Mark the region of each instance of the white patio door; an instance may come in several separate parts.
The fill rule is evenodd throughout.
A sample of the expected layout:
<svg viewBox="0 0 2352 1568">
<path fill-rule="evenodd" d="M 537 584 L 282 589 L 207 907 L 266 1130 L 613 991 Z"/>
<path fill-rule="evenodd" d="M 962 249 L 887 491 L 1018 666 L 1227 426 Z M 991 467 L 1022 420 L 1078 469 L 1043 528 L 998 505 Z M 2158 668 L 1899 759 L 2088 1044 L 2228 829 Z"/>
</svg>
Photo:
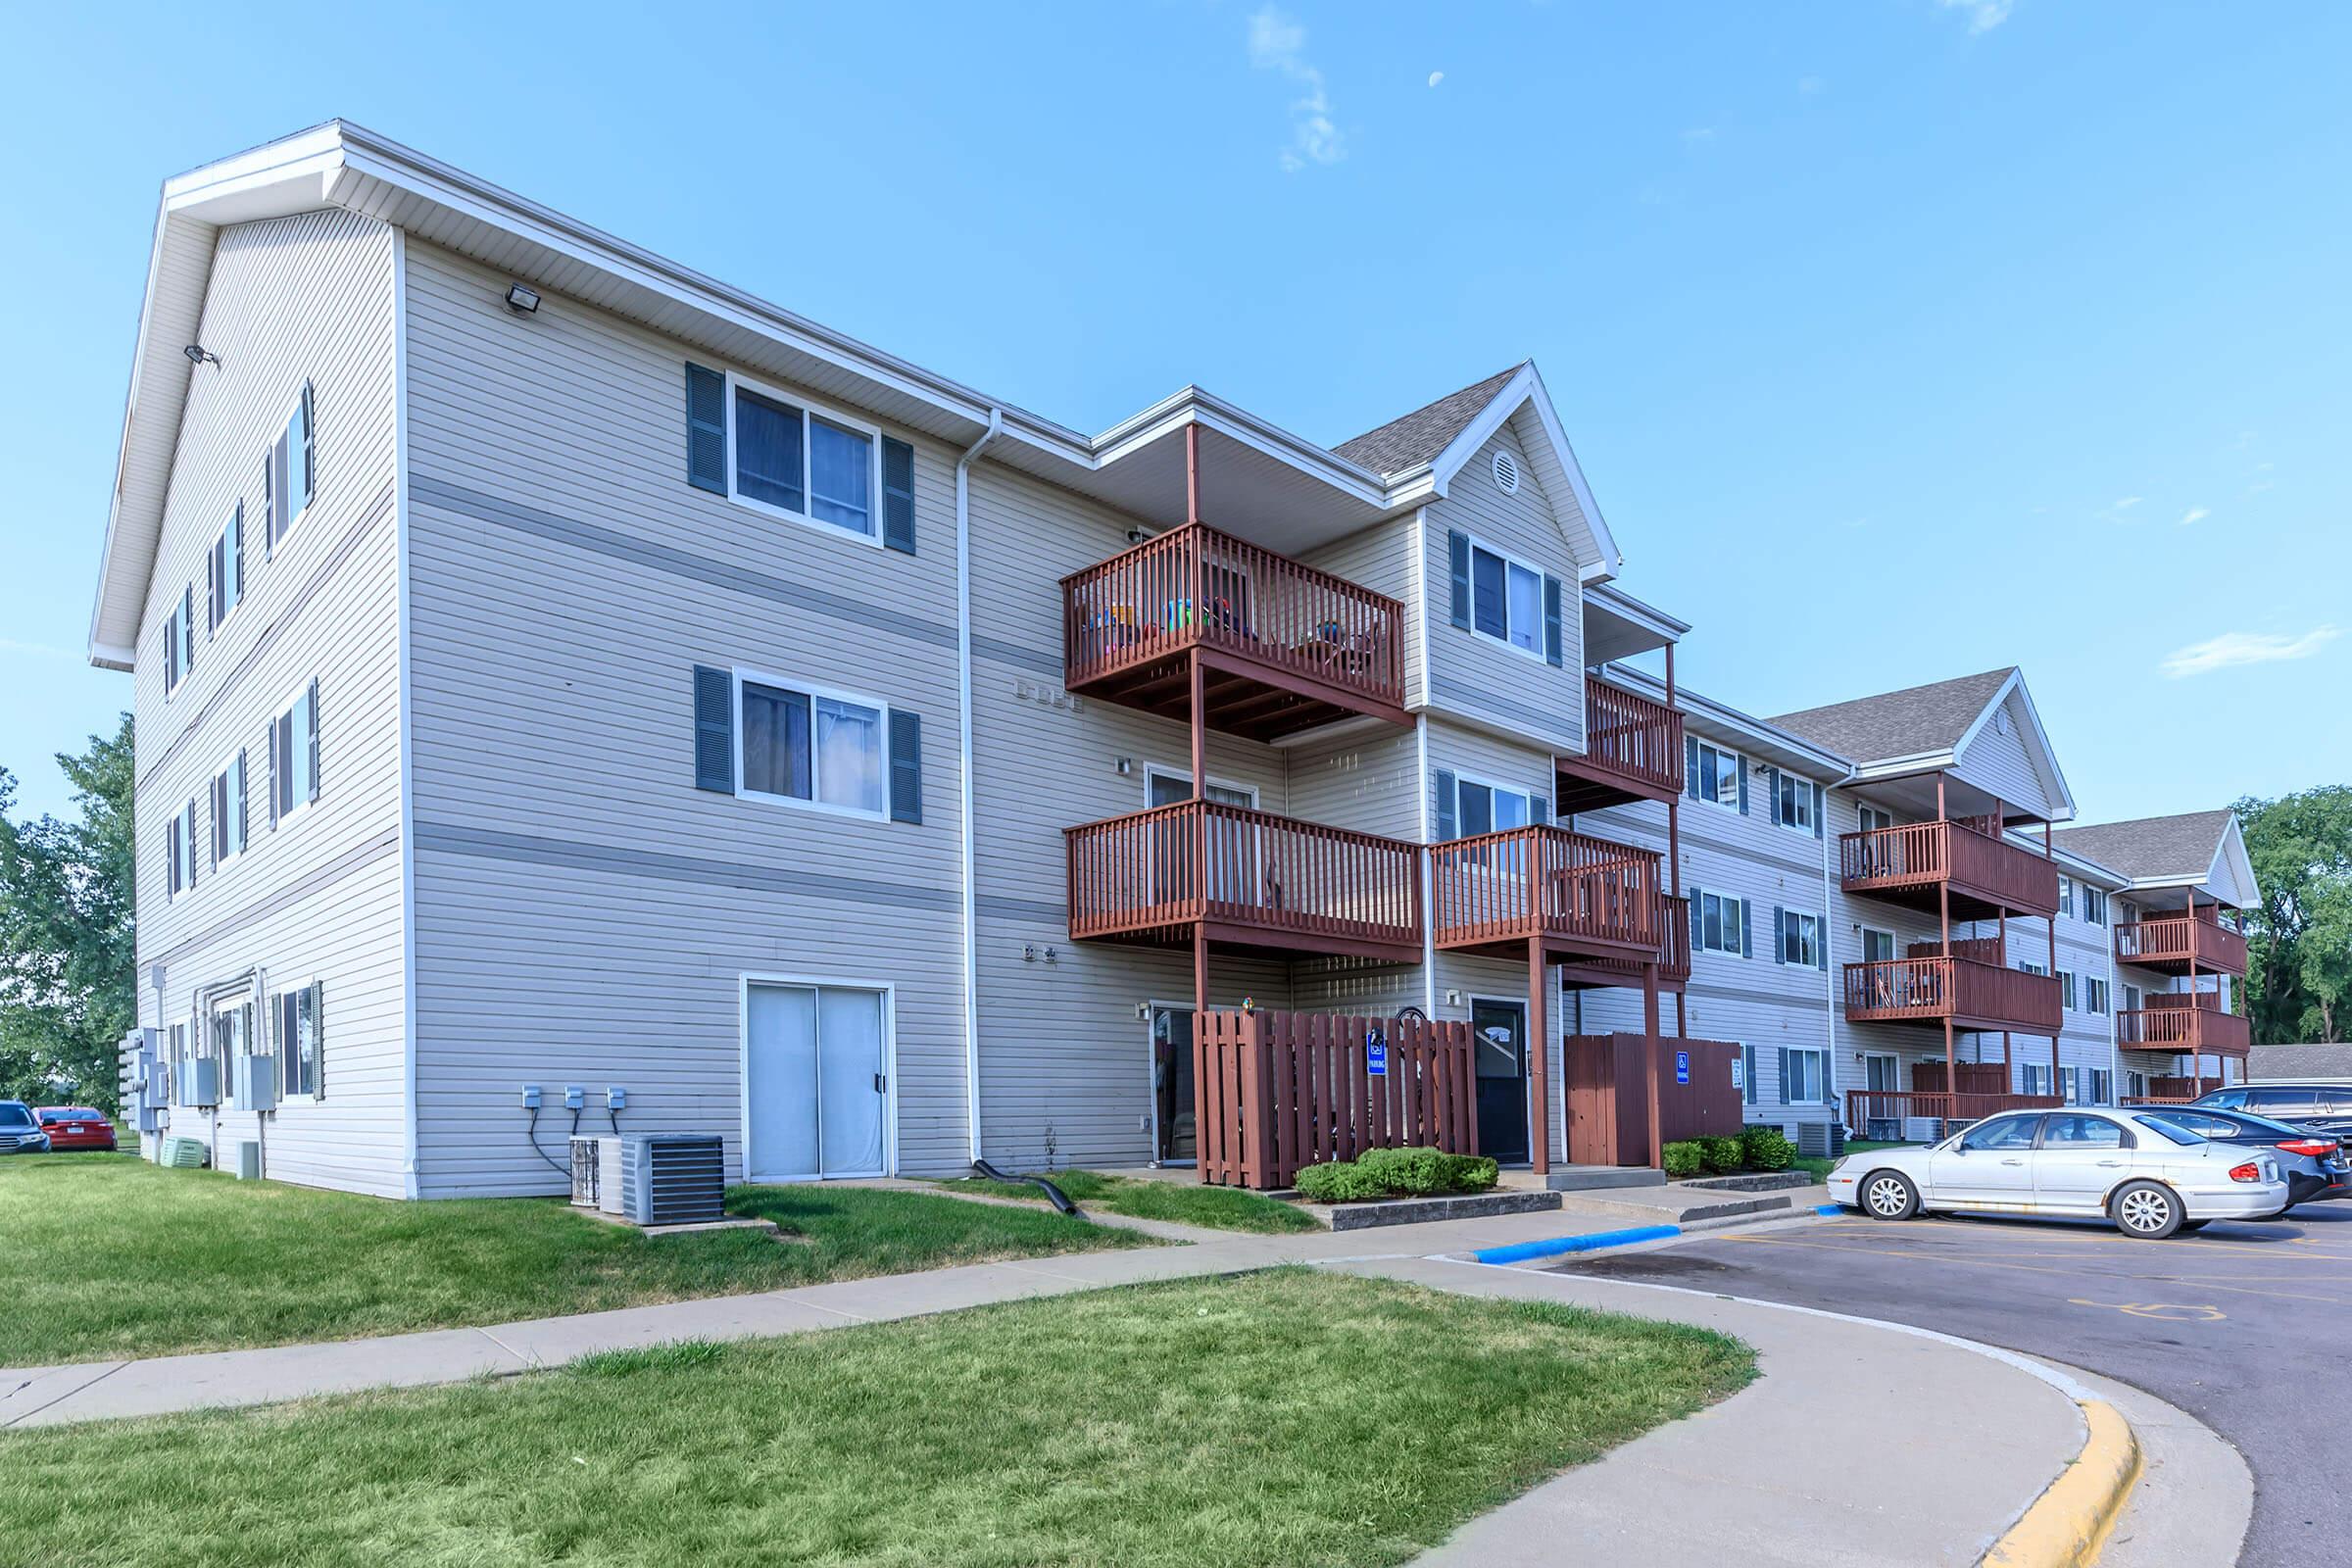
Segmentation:
<svg viewBox="0 0 2352 1568">
<path fill-rule="evenodd" d="M 746 990 L 745 1057 L 746 1179 L 755 1183 L 885 1175 L 889 1094 L 884 993 L 866 988 L 750 982 Z"/>
</svg>

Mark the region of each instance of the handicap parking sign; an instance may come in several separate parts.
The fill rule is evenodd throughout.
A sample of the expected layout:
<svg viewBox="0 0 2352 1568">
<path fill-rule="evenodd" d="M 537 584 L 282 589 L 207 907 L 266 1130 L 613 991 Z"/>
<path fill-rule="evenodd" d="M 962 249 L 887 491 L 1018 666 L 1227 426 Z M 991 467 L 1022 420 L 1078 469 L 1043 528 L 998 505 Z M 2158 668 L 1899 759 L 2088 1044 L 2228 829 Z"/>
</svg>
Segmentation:
<svg viewBox="0 0 2352 1568">
<path fill-rule="evenodd" d="M 1385 1076 L 1387 1072 L 1387 1048 L 1384 1035 L 1379 1030 L 1368 1030 L 1365 1037 L 1367 1055 L 1367 1073 L 1371 1076 Z"/>
<path fill-rule="evenodd" d="M 1680 1085 L 1688 1085 L 1690 1081 L 1690 1054 L 1688 1051 L 1676 1051 L 1675 1057 L 1676 1082 Z"/>
</svg>

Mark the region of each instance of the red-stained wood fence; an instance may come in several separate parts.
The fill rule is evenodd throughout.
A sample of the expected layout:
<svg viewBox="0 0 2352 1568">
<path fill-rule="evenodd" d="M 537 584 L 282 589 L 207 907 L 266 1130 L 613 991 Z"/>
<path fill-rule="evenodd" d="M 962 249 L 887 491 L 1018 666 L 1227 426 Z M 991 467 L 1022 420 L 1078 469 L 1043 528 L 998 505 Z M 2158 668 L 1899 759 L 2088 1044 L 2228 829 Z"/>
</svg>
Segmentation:
<svg viewBox="0 0 2352 1568">
<path fill-rule="evenodd" d="M 1648 1140 L 1648 1054 L 1644 1035 L 1623 1033 L 1594 1036 L 1566 1036 L 1562 1047 L 1569 1161 L 1575 1164 L 1642 1166 L 1656 1163 Z M 1733 1072 L 1741 1049 L 1732 1043 L 1662 1037 L 1656 1042 L 1661 1138 L 1668 1143 L 1708 1136 L 1738 1136 L 1743 1128 L 1742 1094 Z M 1689 1082 L 1677 1082 L 1676 1053 L 1689 1053 Z"/>
<path fill-rule="evenodd" d="M 1470 1029 L 1465 1023 L 1262 1010 L 1211 1012 L 1198 1018 L 1195 1039 L 1199 1174 L 1204 1183 L 1269 1189 L 1287 1187 L 1302 1165 L 1353 1158 L 1374 1147 L 1433 1147 L 1451 1152 L 1478 1153 L 1476 1101 Z M 1386 1072 L 1371 1074 L 1367 1037 L 1375 1034 L 1386 1047 Z"/>
</svg>

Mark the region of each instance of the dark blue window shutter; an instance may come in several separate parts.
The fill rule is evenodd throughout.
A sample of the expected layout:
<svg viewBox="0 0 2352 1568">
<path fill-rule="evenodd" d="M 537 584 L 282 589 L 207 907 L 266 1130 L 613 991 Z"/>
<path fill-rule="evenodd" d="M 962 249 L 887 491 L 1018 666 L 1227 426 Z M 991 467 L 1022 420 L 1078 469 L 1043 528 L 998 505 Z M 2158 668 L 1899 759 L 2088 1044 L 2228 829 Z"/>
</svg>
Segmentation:
<svg viewBox="0 0 2352 1568">
<path fill-rule="evenodd" d="M 1766 796 L 1768 816 L 1777 826 L 1784 820 L 1781 813 L 1781 774 L 1776 765 L 1765 764 L 1763 768 L 1764 790 Z"/>
<path fill-rule="evenodd" d="M 1700 792 L 1699 785 L 1700 773 L 1697 738 L 1686 733 L 1686 753 L 1685 761 L 1686 773 L 1685 794 L 1693 799 L 1698 799 Z"/>
<path fill-rule="evenodd" d="M 1776 906 L 1774 911 L 1773 959 L 1776 964 L 1786 963 L 1788 916 L 1784 907 Z"/>
<path fill-rule="evenodd" d="M 309 762 L 307 784 L 307 800 L 315 802 L 320 797 L 320 764 L 318 684 L 314 678 L 309 685 L 306 704 L 308 732 L 307 739 L 298 741 L 297 744 L 307 744 Z"/>
<path fill-rule="evenodd" d="M 1830 967 L 1829 956 L 1830 950 L 1830 926 L 1826 914 L 1817 927 L 1816 969 L 1826 973 Z"/>
<path fill-rule="evenodd" d="M 697 789 L 732 794 L 734 790 L 733 744 L 732 740 L 733 693 L 731 673 L 724 669 L 698 665 L 694 667 L 695 779 Z"/>
<path fill-rule="evenodd" d="M 1811 786 L 1814 808 L 1813 814 L 1814 836 L 1818 841 L 1826 837 L 1826 792 L 1820 784 L 1814 782 Z"/>
<path fill-rule="evenodd" d="M 1748 769 L 1745 758 L 1741 757 L 1738 759 L 1737 771 L 1738 808 L 1740 814 L 1745 815 L 1749 812 Z"/>
<path fill-rule="evenodd" d="M 1562 666 L 1564 662 L 1562 598 L 1562 585 L 1559 579 L 1547 574 L 1544 579 L 1544 643 L 1546 662 L 1552 666 Z"/>
<path fill-rule="evenodd" d="M 1778 1100 L 1782 1104 L 1789 1103 L 1788 1089 L 1790 1078 L 1789 1062 L 1790 1054 L 1788 1048 L 1779 1048 L 1779 1064 L 1780 1076 Z"/>
<path fill-rule="evenodd" d="M 1687 889 L 1690 934 L 1690 946 L 1694 953 L 1702 947 L 1702 925 L 1700 890 L 1693 884 Z"/>
<path fill-rule="evenodd" d="M 727 494 L 725 411 L 725 377 L 721 372 L 689 363 L 685 366 L 687 416 L 687 466 L 690 485 L 720 495 Z"/>
<path fill-rule="evenodd" d="M 892 820 L 919 824 L 922 820 L 922 771 L 919 716 L 913 712 L 893 709 L 889 720 L 890 768 L 890 813 Z"/>
<path fill-rule="evenodd" d="M 1751 901 L 1741 900 L 1740 905 L 1741 913 L 1740 928 L 1740 952 L 1742 957 L 1752 957 L 1753 944 L 1754 907 Z"/>
<path fill-rule="evenodd" d="M 913 452 L 910 444 L 884 436 L 882 440 L 884 543 L 889 548 L 912 555 L 916 553 L 913 482 Z"/>
<path fill-rule="evenodd" d="M 1458 531 L 1448 531 L 1449 565 L 1451 588 L 1450 612 L 1451 624 L 1467 629 L 1472 625 L 1470 564 L 1470 544 L 1467 535 Z"/>
<path fill-rule="evenodd" d="M 1434 772 L 1433 779 L 1436 803 L 1434 842 L 1446 842 L 1457 837 L 1456 791 L 1455 774 L 1451 771 L 1442 769 Z"/>
</svg>

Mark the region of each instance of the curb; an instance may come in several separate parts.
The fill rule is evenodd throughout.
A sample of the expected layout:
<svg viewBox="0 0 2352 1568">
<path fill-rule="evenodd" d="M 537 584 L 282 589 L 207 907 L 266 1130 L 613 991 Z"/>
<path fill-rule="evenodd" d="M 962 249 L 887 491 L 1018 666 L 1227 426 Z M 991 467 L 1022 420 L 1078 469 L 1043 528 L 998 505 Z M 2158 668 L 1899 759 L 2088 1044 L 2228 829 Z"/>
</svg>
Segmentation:
<svg viewBox="0 0 2352 1568">
<path fill-rule="evenodd" d="M 1544 1257 L 1582 1253 L 1673 1239 L 1747 1223 L 1839 1214 L 1845 1211 L 1838 1204 L 1824 1203 L 1810 1209 L 1769 1208 L 1711 1217 L 1686 1224 L 1658 1224 L 1541 1240 L 1475 1250 L 1463 1255 L 1480 1264 L 1506 1265 Z"/>
<path fill-rule="evenodd" d="M 1981 1560 L 1981 1568 L 2086 1568 L 2096 1562 L 2142 1471 L 2142 1454 L 2134 1431 L 2117 1409 L 2102 1399 L 2078 1399 L 2088 1433 L 2084 1446 L 2072 1463 Z"/>
</svg>

